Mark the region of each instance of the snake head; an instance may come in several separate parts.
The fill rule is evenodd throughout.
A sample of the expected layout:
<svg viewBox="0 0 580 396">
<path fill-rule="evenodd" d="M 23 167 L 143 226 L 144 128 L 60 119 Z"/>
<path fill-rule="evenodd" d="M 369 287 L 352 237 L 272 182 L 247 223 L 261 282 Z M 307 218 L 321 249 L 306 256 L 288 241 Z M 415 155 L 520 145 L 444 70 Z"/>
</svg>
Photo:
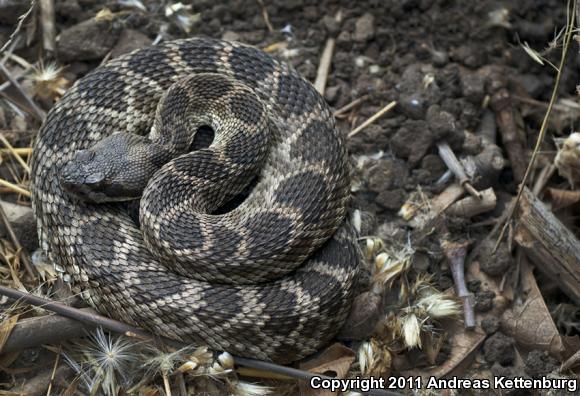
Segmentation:
<svg viewBox="0 0 580 396">
<path fill-rule="evenodd" d="M 140 197 L 149 179 L 159 166 L 149 160 L 150 144 L 146 138 L 132 134 L 120 132 L 111 135 L 98 142 L 90 148 L 77 151 L 72 158 L 61 170 L 59 177 L 61 186 L 70 194 L 84 201 L 95 203 L 116 202 L 133 200 Z"/>
</svg>

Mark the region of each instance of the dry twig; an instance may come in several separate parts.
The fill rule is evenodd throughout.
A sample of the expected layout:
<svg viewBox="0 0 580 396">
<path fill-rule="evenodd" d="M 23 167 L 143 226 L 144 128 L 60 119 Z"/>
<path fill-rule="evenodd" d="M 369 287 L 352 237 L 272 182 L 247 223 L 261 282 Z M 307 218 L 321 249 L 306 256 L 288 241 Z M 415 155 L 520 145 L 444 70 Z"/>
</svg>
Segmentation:
<svg viewBox="0 0 580 396">
<path fill-rule="evenodd" d="M 481 199 L 481 193 L 476 190 L 471 184 L 470 180 L 467 176 L 463 167 L 448 144 L 445 142 L 441 142 L 437 144 L 440 157 L 444 161 L 447 166 L 449 170 L 451 170 L 465 190 L 471 195 L 476 198 Z"/>
<path fill-rule="evenodd" d="M 545 114 L 531 158 L 520 185 L 516 199 L 510 208 L 509 214 L 497 240 L 494 252 L 501 242 L 506 231 L 509 223 L 517 208 L 526 187 L 526 183 L 533 168 L 542 143 L 545 136 L 550 115 L 558 94 L 558 88 L 560 83 L 562 72 L 574 30 L 574 13 L 577 7 L 577 0 L 572 0 L 572 6 L 568 8 L 568 19 L 565 33 L 562 53 L 558 69 L 549 104 Z"/>
<path fill-rule="evenodd" d="M 349 133 L 348 136 L 349 138 L 352 137 L 357 134 L 365 128 L 372 124 L 374 122 L 396 106 L 397 102 L 396 101 L 392 101 L 360 125 Z"/>
<path fill-rule="evenodd" d="M 36 2 L 35 0 L 31 0 L 30 6 L 28 10 L 22 15 L 18 18 L 18 23 L 15 29 L 10 36 L 7 42 L 0 49 L 0 55 L 4 53 L 8 47 L 12 44 L 13 41 L 16 36 L 20 31 L 24 22 L 27 18 L 32 12 L 35 6 Z"/>
<path fill-rule="evenodd" d="M 30 198 L 31 197 L 31 193 L 27 190 L 17 185 L 7 181 L 3 179 L 0 179 L 0 186 L 3 186 L 7 188 L 13 192 L 17 193 Z"/>
<path fill-rule="evenodd" d="M 263 1 L 264 0 L 257 0 L 261 7 L 262 11 L 262 15 L 265 23 L 270 33 L 274 33 L 274 29 L 269 19 L 269 15 L 268 14 L 267 9 Z"/>
<path fill-rule="evenodd" d="M 360 104 L 369 98 L 369 95 L 365 95 L 361 97 L 356 99 L 337 110 L 333 112 L 333 116 L 337 117 L 349 110 Z"/>
<path fill-rule="evenodd" d="M 543 203 L 526 187 L 523 191 L 521 202 L 518 208 L 518 225 L 516 229 L 515 240 L 524 250 L 536 267 L 547 275 L 559 285 L 563 292 L 580 305 L 580 290 L 578 286 L 580 282 L 580 243 L 571 231 L 563 225 Z"/>
<path fill-rule="evenodd" d="M 11 299 L 18 300 L 58 313 L 60 315 L 93 325 L 100 326 L 108 330 L 149 341 L 157 339 L 170 346 L 178 348 L 183 347 L 183 343 L 163 337 L 155 337 L 140 329 L 100 315 L 88 312 L 56 302 L 44 299 L 40 297 L 4 286 L 0 286 L 0 295 L 3 295 Z M 320 375 L 297 369 L 255 359 L 239 357 L 233 357 L 236 364 L 258 370 L 262 370 L 301 380 L 308 381 L 316 375 L 324 379 L 332 379 L 331 377 Z M 371 390 L 366 394 L 381 396 L 400 396 L 399 393 L 381 390 Z"/>
<path fill-rule="evenodd" d="M 7 149 L 20 164 L 27 173 L 30 174 L 30 168 L 28 165 L 21 157 L 16 151 L 14 147 L 7 140 L 1 132 L 0 134 L 0 142 L 5 145 Z"/>
<path fill-rule="evenodd" d="M 19 93 L 29 107 L 33 114 L 38 120 L 42 121 L 46 118 L 46 113 L 39 107 L 25 91 L 15 78 L 11 74 L 4 64 L 0 63 L 0 71 L 5 77 Z"/>
<path fill-rule="evenodd" d="M 56 42 L 55 14 L 54 4 L 53 0 L 39 0 L 39 4 L 41 13 L 40 19 L 42 27 L 42 34 L 43 46 L 46 51 L 55 52 L 56 46 L 55 42 Z"/>
<path fill-rule="evenodd" d="M 464 318 L 465 328 L 469 329 L 476 328 L 475 317 L 473 306 L 473 295 L 468 291 L 465 280 L 465 261 L 467 253 L 468 242 L 455 242 L 443 240 L 441 246 L 449 263 L 456 288 L 458 297 L 462 300 L 464 309 Z"/>
</svg>

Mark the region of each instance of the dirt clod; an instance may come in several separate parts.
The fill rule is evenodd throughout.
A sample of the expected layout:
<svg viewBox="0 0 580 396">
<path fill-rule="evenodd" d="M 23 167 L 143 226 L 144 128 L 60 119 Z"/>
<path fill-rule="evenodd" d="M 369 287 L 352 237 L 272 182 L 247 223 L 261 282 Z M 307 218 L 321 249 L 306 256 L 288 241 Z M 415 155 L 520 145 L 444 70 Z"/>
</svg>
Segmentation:
<svg viewBox="0 0 580 396">
<path fill-rule="evenodd" d="M 484 356 L 487 362 L 491 364 L 496 362 L 504 366 L 510 365 L 514 361 L 515 355 L 514 344 L 514 340 L 500 332 L 496 332 L 487 339 L 484 344 L 483 347 Z"/>
<path fill-rule="evenodd" d="M 475 294 L 475 302 L 474 307 L 475 311 L 480 312 L 486 312 L 490 311 L 493 307 L 493 301 L 495 296 L 494 292 L 488 290 L 484 290 L 479 292 Z"/>
</svg>

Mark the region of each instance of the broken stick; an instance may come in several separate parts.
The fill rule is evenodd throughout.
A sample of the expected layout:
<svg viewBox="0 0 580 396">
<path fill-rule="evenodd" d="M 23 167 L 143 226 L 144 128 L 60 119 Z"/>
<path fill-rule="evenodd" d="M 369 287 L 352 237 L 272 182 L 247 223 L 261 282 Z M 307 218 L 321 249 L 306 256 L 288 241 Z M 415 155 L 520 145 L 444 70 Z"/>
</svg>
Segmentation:
<svg viewBox="0 0 580 396">
<path fill-rule="evenodd" d="M 559 285 L 562 291 L 572 299 L 576 304 L 580 304 L 580 262 L 580 242 L 570 230 L 559 221 L 556 216 L 525 186 L 516 214 L 518 222 L 515 235 L 515 240 L 523 249 L 534 265 Z"/>
</svg>

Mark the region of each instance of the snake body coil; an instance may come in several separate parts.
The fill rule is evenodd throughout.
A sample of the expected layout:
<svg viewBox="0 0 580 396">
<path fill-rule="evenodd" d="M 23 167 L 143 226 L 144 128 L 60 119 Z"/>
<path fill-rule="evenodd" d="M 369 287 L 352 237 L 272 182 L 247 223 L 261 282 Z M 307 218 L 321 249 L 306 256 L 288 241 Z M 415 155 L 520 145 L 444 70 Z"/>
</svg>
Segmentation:
<svg viewBox="0 0 580 396">
<path fill-rule="evenodd" d="M 176 340 L 201 344 L 243 356 L 283 362 L 293 361 L 316 351 L 336 334 L 349 311 L 358 275 L 359 256 L 353 231 L 345 220 L 349 191 L 349 177 L 346 149 L 327 105 L 314 88 L 287 65 L 248 45 L 204 38 L 167 42 L 117 58 L 80 79 L 50 111 L 34 148 L 32 177 L 33 205 L 43 250 L 70 275 L 74 286 L 91 305 L 104 314 Z M 114 190 L 140 191 L 139 223 L 132 219 L 122 202 L 93 203 L 70 193 L 77 169 L 100 155 L 102 168 L 83 178 L 85 183 L 103 184 L 115 160 L 118 168 L 135 169 L 122 175 L 123 181 L 108 185 Z M 196 129 L 208 125 L 216 134 L 211 146 L 191 151 Z M 218 210 L 254 181 L 246 200 L 225 212 Z M 151 167 L 152 178 L 137 182 L 139 170 Z M 112 142 L 110 151 L 97 151 L 102 142 Z M 131 162 L 135 152 L 140 160 Z M 77 193 L 84 193 L 84 183 Z"/>
</svg>

